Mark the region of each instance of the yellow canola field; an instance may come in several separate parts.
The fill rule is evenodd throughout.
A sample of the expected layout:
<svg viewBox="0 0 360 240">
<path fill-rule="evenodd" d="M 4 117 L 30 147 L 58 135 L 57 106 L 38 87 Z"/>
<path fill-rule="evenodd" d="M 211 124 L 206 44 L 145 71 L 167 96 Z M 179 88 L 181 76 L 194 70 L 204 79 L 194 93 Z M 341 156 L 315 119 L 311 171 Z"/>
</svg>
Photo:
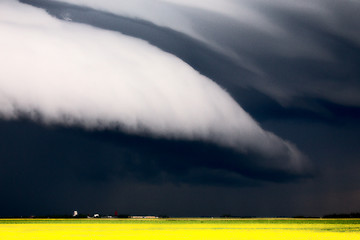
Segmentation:
<svg viewBox="0 0 360 240">
<path fill-rule="evenodd" d="M 314 230 L 314 226 L 308 226 L 305 224 L 298 225 L 292 224 L 150 224 L 54 224 L 39 224 L 0 224 L 0 240 L 22 239 L 37 240 L 69 240 L 102 240 L 107 239 L 111 240 L 122 239 L 130 240 L 135 239 L 149 239 L 147 240 L 177 239 L 199 240 L 224 239 L 260 240 L 264 239 L 269 240 L 279 240 L 283 239 L 290 240 L 305 240 L 317 239 L 336 240 L 340 239 L 353 240 L 360 240 L 360 233 L 356 231 L 343 232 L 339 231 L 333 231 L 337 227 L 332 225 L 333 230 L 325 231 L 320 229 L 326 229 L 326 226 L 319 224 Z"/>
</svg>

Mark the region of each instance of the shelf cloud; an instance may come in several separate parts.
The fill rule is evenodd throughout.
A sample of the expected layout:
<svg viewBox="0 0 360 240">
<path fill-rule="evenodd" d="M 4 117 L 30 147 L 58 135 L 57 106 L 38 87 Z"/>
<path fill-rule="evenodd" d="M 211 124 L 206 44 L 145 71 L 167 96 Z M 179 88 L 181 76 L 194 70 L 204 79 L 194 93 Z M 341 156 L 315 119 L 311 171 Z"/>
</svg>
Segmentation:
<svg viewBox="0 0 360 240">
<path fill-rule="evenodd" d="M 191 67 L 176 57 L 160 50 L 144 41 L 117 33 L 71 22 L 69 17 L 66 21 L 61 21 L 48 15 L 45 11 L 13 1 L 5 0 L 0 3 L 0 30 L 3 34 L 0 40 L 0 61 L 1 65 L 0 78 L 0 110 L 2 118 L 13 119 L 24 116 L 48 124 L 59 124 L 69 126 L 80 126 L 89 129 L 115 129 L 129 133 L 171 139 L 198 140 L 212 143 L 241 153 L 259 156 L 258 165 L 282 170 L 295 174 L 301 174 L 309 170 L 309 161 L 294 145 L 261 128 L 257 122 L 223 89 L 210 79 L 200 74 Z"/>
<path fill-rule="evenodd" d="M 314 216 L 359 210 L 360 159 L 360 1 L 356 0 L 86 0 L 0 0 L 0 188 L 2 192 L 0 217 L 41 216 L 72 213 L 75 208 L 82 213 L 98 212 L 107 215 L 116 211 L 132 215 L 140 214 L 177 216 L 181 217 L 200 216 Z"/>
<path fill-rule="evenodd" d="M 321 99 L 335 103 L 351 106 L 360 106 L 360 88 L 357 77 L 349 76 L 349 72 L 358 74 L 354 68 L 353 64 L 358 59 L 352 59 L 351 48 L 357 48 L 360 44 L 360 38 L 357 30 L 360 26 L 360 18 L 358 12 L 360 5 L 358 1 L 317 0 L 313 1 L 278 0 L 274 1 L 256 0 L 213 0 L 209 1 L 153 0 L 120 1 L 112 0 L 99 1 L 93 0 L 60 0 L 63 2 L 91 8 L 134 19 L 140 19 L 184 34 L 205 44 L 210 48 L 222 54 L 230 59 L 238 66 L 252 72 L 253 76 L 248 78 L 234 77 L 232 81 L 236 84 L 256 89 L 274 99 L 283 105 L 290 105 L 294 99 L 304 97 Z M 334 69 L 344 69 L 343 72 Z M 319 70 L 323 67 L 328 70 Z"/>
</svg>

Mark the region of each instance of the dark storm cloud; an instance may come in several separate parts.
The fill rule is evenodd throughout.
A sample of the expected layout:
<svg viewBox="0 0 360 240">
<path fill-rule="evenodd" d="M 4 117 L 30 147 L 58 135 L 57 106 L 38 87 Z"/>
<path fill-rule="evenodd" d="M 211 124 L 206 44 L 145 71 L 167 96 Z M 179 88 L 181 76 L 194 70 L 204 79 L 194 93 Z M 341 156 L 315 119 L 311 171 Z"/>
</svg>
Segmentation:
<svg viewBox="0 0 360 240">
<path fill-rule="evenodd" d="M 26 121 L 19 121 L 7 122 L 1 121 L 1 130 L 3 134 L 2 147 L 3 164 L 11 164 L 19 161 L 18 166 L 29 174 L 33 171 L 37 171 L 34 176 L 42 175 L 48 177 L 57 171 L 56 175 L 63 174 L 65 178 L 69 177 L 97 181 L 107 181 L 113 177 L 123 179 L 133 179 L 137 181 L 157 182 L 172 181 L 176 183 L 221 184 L 250 185 L 255 182 L 250 179 L 260 179 L 274 181 L 288 181 L 295 180 L 303 175 L 298 176 L 277 170 L 257 165 L 257 161 L 251 161 L 255 156 L 248 156 L 204 142 L 155 139 L 124 134 L 108 131 L 85 131 L 80 128 L 65 128 L 57 126 L 50 126 L 46 127 Z M 22 148 L 21 152 L 15 151 Z M 10 176 L 14 171 L 9 171 Z M 32 160 L 27 160 L 28 156 Z"/>
<path fill-rule="evenodd" d="M 58 126 L 50 126 L 46 127 L 27 121 L 1 121 L 0 128 L 2 135 L 0 142 L 1 165 L 0 178 L 2 193 L 2 206 L 12 206 L 2 210 L 2 216 L 13 215 L 24 215 L 67 212 L 74 206 L 74 202 L 84 201 L 88 197 L 86 209 L 94 209 L 100 199 L 92 197 L 93 193 L 105 194 L 102 189 L 113 188 L 119 185 L 119 191 L 114 197 L 131 195 L 129 186 L 163 186 L 171 183 L 177 186 L 207 186 L 248 187 L 262 186 L 262 182 L 255 179 L 279 182 L 290 182 L 299 180 L 297 176 L 276 170 L 266 169 L 253 165 L 248 156 L 242 156 L 235 152 L 202 142 L 172 141 L 139 137 L 107 131 L 99 131 L 91 132 L 78 128 L 65 128 Z M 99 203 L 99 208 L 104 209 L 104 205 Z M 52 205 L 61 207 L 53 209 Z M 239 157 L 244 159 L 239 163 Z M 74 198 L 71 202 L 68 198 Z"/>
<path fill-rule="evenodd" d="M 12 215 L 51 214 L 71 213 L 74 208 L 84 213 L 112 213 L 116 210 L 128 214 L 170 214 L 174 216 L 188 216 L 232 214 L 239 215 L 263 216 L 308 214 L 313 215 L 322 214 L 334 211 L 346 211 L 353 210 L 349 205 L 355 207 L 358 185 L 358 165 L 359 129 L 349 126 L 338 129 L 313 123 L 304 124 L 296 131 L 294 127 L 299 125 L 285 121 L 269 125 L 280 134 L 297 141 L 311 137 L 312 141 L 302 141 L 301 147 L 310 152 L 315 146 L 317 152 L 313 157 L 322 163 L 321 175 L 307 181 L 277 184 L 271 184 L 231 175 L 228 171 L 212 170 L 208 167 L 223 167 L 211 161 L 216 157 L 226 156 L 221 149 L 219 151 L 203 146 L 201 154 L 186 142 L 167 142 L 117 134 L 110 132 L 87 132 L 81 129 L 70 129 L 57 126 L 46 127 L 26 121 L 12 122 L 1 121 L 0 128 L 2 135 L 0 147 L 1 155 L 0 183 L 2 191 L 1 208 L 1 216 Z M 212 164 L 201 166 L 202 160 L 197 157 L 207 157 Z M 163 161 L 174 156 L 173 151 L 182 161 Z M 195 161 L 196 168 L 192 168 L 192 173 L 186 163 Z M 334 139 L 325 143 L 322 138 Z M 258 170 L 244 167 L 250 171 Z M 310 137 L 307 129 L 311 129 Z M 339 157 L 346 160 L 338 161 Z"/>
<path fill-rule="evenodd" d="M 359 80 L 360 74 L 358 68 L 360 45 L 357 37 L 358 33 L 355 19 L 359 18 L 356 10 L 348 11 L 351 5 L 355 9 L 360 8 L 357 2 L 339 2 L 327 5 L 328 1 L 315 1 L 314 5 L 319 5 L 319 9 L 312 7 L 310 2 L 303 3 L 309 7 L 305 9 L 290 9 L 275 2 L 262 2 L 257 5 L 255 0 L 253 4 L 257 12 L 273 25 L 277 27 L 279 31 L 267 31 L 263 29 L 259 29 L 250 24 L 236 24 L 230 19 L 218 17 L 209 28 L 195 27 L 204 36 L 215 41 L 220 45 L 230 49 L 255 69 L 259 70 L 243 76 L 232 75 L 232 83 L 238 82 L 240 87 L 249 86 L 275 99 L 287 107 L 292 106 L 298 102 L 297 98 L 317 98 L 343 105 L 359 107 Z M 196 14 L 194 9 L 191 16 L 197 16 L 194 21 L 198 23 L 202 21 L 204 26 L 207 12 L 202 15 Z M 344 19 L 345 14 L 349 16 L 350 21 Z M 349 33 L 342 30 L 353 29 Z"/>
<path fill-rule="evenodd" d="M 302 174 L 306 175 L 311 168 L 308 158 L 290 142 L 279 138 L 275 134 L 265 131 L 226 91 L 209 79 L 200 74 L 175 56 L 164 52 L 144 41 L 126 36 L 118 33 L 71 22 L 61 21 L 48 15 L 45 11 L 18 2 L 6 1 L 3 4 L 0 27 L 7 33 L 1 38 L 3 71 L 0 86 L 1 115 L 12 120 L 22 115 L 44 123 L 59 123 L 69 126 L 80 126 L 90 129 L 104 129 L 119 130 L 134 134 L 171 139 L 203 141 L 227 148 L 242 154 L 249 155 L 251 160 L 261 167 L 276 169 L 296 175 Z M 105 16 L 98 21 L 103 21 L 108 28 L 114 28 L 115 24 L 109 25 L 112 19 L 122 23 L 123 19 L 94 12 Z M 65 11 L 59 15 L 66 15 L 65 21 L 71 19 L 71 14 Z M 140 21 L 138 31 L 149 28 Z M 88 9 L 78 9 L 79 15 Z M 32 20 L 24 22 L 24 16 Z M 23 71 L 18 71 L 19 66 Z"/>
<path fill-rule="evenodd" d="M 289 95 L 284 97 L 292 97 L 303 96 L 311 98 L 318 98 L 340 104 L 359 107 L 359 82 L 360 72 L 357 66 L 360 54 L 360 47 L 359 42 L 342 35 L 341 33 L 324 27 L 322 22 L 316 19 L 316 16 L 305 17 L 301 14 L 296 14 L 282 10 L 273 11 L 269 8 L 266 10 L 273 20 L 285 29 L 296 38 L 302 39 L 302 45 L 306 45 L 309 40 L 316 42 L 320 47 L 318 48 L 325 51 L 327 56 L 323 58 L 315 58 L 310 54 L 303 56 L 282 56 L 275 53 L 260 53 L 255 59 L 258 65 L 266 74 L 270 82 L 284 89 Z M 334 22 L 343 14 L 341 10 L 334 13 Z M 291 49 L 295 43 L 290 41 L 288 44 Z M 340 24 L 345 28 L 347 24 Z M 340 26 L 337 30 L 341 31 Z"/>
<path fill-rule="evenodd" d="M 221 1 L 211 0 L 214 5 L 203 5 L 204 1 L 147 1 L 147 8 L 136 7 L 142 0 L 118 3 L 112 0 L 96 1 L 67 0 L 70 4 L 56 1 L 38 0 L 20 1 L 44 9 L 50 14 L 72 25 L 80 23 L 142 39 L 162 50 L 179 58 L 226 90 L 263 128 L 293 142 L 314 161 L 316 171 L 293 171 L 283 166 L 289 159 L 285 150 L 273 157 L 255 150 L 244 152 L 204 139 L 162 138 L 155 134 L 132 135 L 106 128 L 98 128 L 88 131 L 79 127 L 82 123 L 73 125 L 67 114 L 54 122 L 46 121 L 47 127 L 25 120 L 0 121 L 0 184 L 4 196 L 1 201 L 0 216 L 60 213 L 69 212 L 80 206 L 83 213 L 104 212 L 113 213 L 114 209 L 131 214 L 172 214 L 178 216 L 219 215 L 223 214 L 268 216 L 281 215 L 318 215 L 340 211 L 356 211 L 360 209 L 359 200 L 359 122 L 360 71 L 358 67 L 360 61 L 359 4 L 354 1 L 341 2 L 328 0 L 308 1 Z M 41 113 L 35 110 L 29 113 L 35 121 L 41 119 Z M 17 117 L 28 119 L 29 112 L 19 111 Z M 63 127 L 62 121 L 72 126 Z M 119 12 L 120 4 L 125 8 Z M 83 32 L 82 26 L 76 31 Z M 81 5 L 88 4 L 90 8 Z"/>
</svg>

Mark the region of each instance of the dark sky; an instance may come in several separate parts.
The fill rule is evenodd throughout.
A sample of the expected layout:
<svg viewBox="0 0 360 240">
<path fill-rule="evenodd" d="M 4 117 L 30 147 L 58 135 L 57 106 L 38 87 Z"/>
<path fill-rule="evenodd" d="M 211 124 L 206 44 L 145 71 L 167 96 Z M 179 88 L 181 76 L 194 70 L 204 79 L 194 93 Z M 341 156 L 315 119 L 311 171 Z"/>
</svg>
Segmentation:
<svg viewBox="0 0 360 240">
<path fill-rule="evenodd" d="M 153 17 L 138 17 L 109 11 L 106 7 L 100 9 L 47 0 L 23 0 L 18 3 L 4 1 L 4 7 L 26 3 L 25 11 L 45 9 L 49 19 L 58 22 L 68 22 L 70 26 L 79 23 L 98 29 L 107 30 L 144 40 L 162 51 L 177 57 L 201 74 L 212 80 L 232 97 L 264 130 L 274 134 L 301 152 L 300 161 L 307 167 L 296 169 L 286 165 L 292 148 L 281 149 L 279 154 L 246 147 L 253 135 L 241 135 L 235 138 L 245 142 L 244 149 L 240 151 L 230 143 L 225 142 L 211 128 L 205 137 L 194 130 L 192 136 L 182 135 L 187 129 L 180 125 L 180 132 L 165 131 L 160 134 L 145 125 L 134 130 L 122 126 L 127 121 L 103 126 L 101 117 L 97 127 L 86 121 L 89 117 L 80 110 L 62 115 L 50 115 L 53 104 L 49 93 L 49 105 L 41 105 L 42 98 L 35 100 L 36 105 L 25 97 L 32 88 L 21 92 L 23 79 L 17 80 L 5 71 L 0 76 L 0 182 L 0 216 L 19 216 L 57 214 L 71 214 L 74 209 L 85 214 L 101 213 L 146 214 L 178 216 L 219 216 L 225 214 L 241 216 L 283 216 L 306 215 L 318 216 L 331 213 L 346 213 L 360 211 L 360 72 L 360 28 L 356 28 L 360 21 L 360 3 L 353 1 L 338 2 L 329 0 L 316 0 L 316 8 L 308 1 L 301 7 L 291 2 L 287 4 L 279 0 L 271 4 L 263 1 L 235 1 L 240 7 L 244 5 L 266 20 L 266 24 L 245 16 L 246 21 L 240 21 L 233 16 L 189 6 L 162 4 L 183 17 L 174 22 L 187 20 L 192 27 L 191 31 L 156 22 Z M 23 66 L 16 61 L 25 55 L 21 50 L 19 42 L 19 50 L 0 58 L 0 66 L 13 61 L 14 71 L 21 73 Z M 91 110 L 84 108 L 84 112 L 109 114 L 94 102 L 90 102 Z M 48 41 L 44 38 L 42 45 L 47 52 L 48 43 L 61 51 L 62 44 Z M 20 82 L 13 89 L 20 94 L 13 97 L 6 82 Z M 33 72 L 39 71 L 29 57 L 26 68 Z M 12 21 L 0 17 L 0 29 Z M 36 85 L 29 76 L 27 80 L 38 89 L 46 89 L 45 85 Z M 155 122 L 162 122 L 162 116 L 153 111 Z M 7 99 L 11 100 L 12 112 L 7 109 Z M 77 114 L 86 116 L 84 120 L 77 121 Z M 229 123 L 217 123 L 221 129 Z M 71 69 L 64 69 L 65 74 L 71 75 Z M 214 94 L 212 102 L 220 101 Z M 100 48 L 108 43 L 99 41 Z M 154 16 L 164 14 L 160 12 L 152 12 Z M 208 140 L 213 133 L 216 140 Z M 1 42 L 3 51 L 8 47 Z M 92 54 L 81 52 L 90 58 Z M 55 34 L 49 29 L 46 34 Z M 106 92 L 104 96 L 116 93 Z M 176 113 L 170 119 L 176 120 Z M 5 35 L 11 36 L 10 29 Z M 39 25 L 44 20 L 39 17 Z"/>
</svg>

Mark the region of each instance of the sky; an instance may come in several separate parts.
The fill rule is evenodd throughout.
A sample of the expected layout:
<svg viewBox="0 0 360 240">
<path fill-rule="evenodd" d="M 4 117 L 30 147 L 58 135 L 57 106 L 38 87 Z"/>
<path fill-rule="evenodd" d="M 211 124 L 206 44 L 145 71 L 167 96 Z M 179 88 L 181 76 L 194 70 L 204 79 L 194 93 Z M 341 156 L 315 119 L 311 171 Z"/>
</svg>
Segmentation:
<svg viewBox="0 0 360 240">
<path fill-rule="evenodd" d="M 355 0 L 340 1 L 332 0 L 276 0 L 272 1 L 258 0 L 137 0 L 129 1 L 103 0 L 1 0 L 0 5 L 0 181 L 1 193 L 0 216 L 17 216 L 70 214 L 75 210 L 84 214 L 111 214 L 115 212 L 132 215 L 207 216 L 320 216 L 333 213 L 347 213 L 360 211 L 360 122 L 360 2 Z"/>
</svg>

